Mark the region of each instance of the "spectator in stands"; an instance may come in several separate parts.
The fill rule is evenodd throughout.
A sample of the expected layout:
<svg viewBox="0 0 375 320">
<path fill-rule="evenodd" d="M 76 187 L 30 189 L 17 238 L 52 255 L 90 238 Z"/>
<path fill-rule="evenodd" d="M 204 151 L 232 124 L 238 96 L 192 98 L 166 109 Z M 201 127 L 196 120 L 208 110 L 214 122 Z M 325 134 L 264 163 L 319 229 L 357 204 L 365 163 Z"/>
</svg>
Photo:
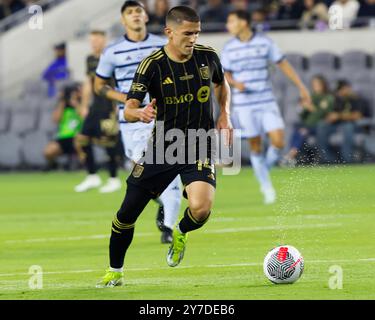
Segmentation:
<svg viewBox="0 0 375 320">
<path fill-rule="evenodd" d="M 271 28 L 270 24 L 266 21 L 267 15 L 266 11 L 263 9 L 257 9 L 253 11 L 251 15 L 252 27 L 255 31 L 260 32 L 266 32 L 270 30 Z"/>
<path fill-rule="evenodd" d="M 282 0 L 278 12 L 277 16 L 277 20 L 294 20 L 294 21 L 287 25 L 282 27 L 282 29 L 292 29 L 296 28 L 296 21 L 300 20 L 304 9 L 302 5 L 299 1 L 295 0 Z"/>
<path fill-rule="evenodd" d="M 342 24 L 343 28 L 350 28 L 357 17 L 360 5 L 358 1 L 356 0 L 337 0 L 332 3 L 332 4 L 329 9 L 329 11 L 336 12 L 341 12 L 342 14 Z"/>
<path fill-rule="evenodd" d="M 250 10 L 250 5 L 248 0 L 230 0 L 231 10 L 244 10 L 246 11 Z M 258 6 L 257 3 L 253 4 L 257 7 Z M 255 0 L 254 2 L 256 2 Z M 253 7 L 252 9 L 254 9 Z"/>
<path fill-rule="evenodd" d="M 345 163 L 351 163 L 353 153 L 354 137 L 357 127 L 356 122 L 363 117 L 363 110 L 365 107 L 365 101 L 355 93 L 354 93 L 350 83 L 345 80 L 340 80 L 338 83 L 335 96 L 335 102 L 333 110 L 325 116 L 325 121 L 319 123 L 317 129 L 317 142 L 320 149 L 322 160 L 326 163 L 333 163 L 337 160 L 335 155 L 330 148 L 329 141 L 331 135 L 339 130 L 343 132 L 343 142 L 340 149 L 341 157 Z"/>
<path fill-rule="evenodd" d="M 55 59 L 47 68 L 43 73 L 42 77 L 48 84 L 48 97 L 53 97 L 57 94 L 56 83 L 58 81 L 65 80 L 69 79 L 69 72 L 67 64 L 66 53 L 66 47 L 65 43 L 61 43 L 54 47 L 55 51 Z"/>
<path fill-rule="evenodd" d="M 51 169 L 56 167 L 55 159 L 62 155 L 67 155 L 70 157 L 75 154 L 74 141 L 75 136 L 79 133 L 82 125 L 82 119 L 80 107 L 81 107 L 81 103 L 82 89 L 80 84 L 72 84 L 67 86 L 66 86 L 60 94 L 59 101 L 52 117 L 54 122 L 58 125 L 58 131 L 55 140 L 49 143 L 45 148 L 44 155 L 48 162 L 48 168 Z"/>
<path fill-rule="evenodd" d="M 308 137 L 316 135 L 317 126 L 326 117 L 328 113 L 332 111 L 334 107 L 334 96 L 330 92 L 327 80 L 321 75 L 316 75 L 311 79 L 312 99 L 312 103 L 309 105 L 303 105 L 303 110 L 300 115 L 300 123 L 296 124 L 290 143 L 290 150 L 284 157 L 281 162 L 281 165 L 288 166 L 295 166 L 297 156 L 302 149 Z"/>
<path fill-rule="evenodd" d="M 200 11 L 199 12 L 201 19 L 202 23 L 223 23 L 223 28 L 228 14 L 228 9 L 227 7 L 222 0 L 208 0 L 206 5 L 202 7 Z"/>
<path fill-rule="evenodd" d="M 170 5 L 168 0 L 155 0 L 153 13 L 149 15 L 149 25 L 164 26 L 165 24 L 165 18 L 170 8 Z"/>
<path fill-rule="evenodd" d="M 304 0 L 304 7 L 305 9 L 303 13 L 299 24 L 300 28 L 307 29 L 312 29 L 323 30 L 327 29 L 328 25 L 328 9 L 325 3 L 321 2 L 317 0 Z"/>
<path fill-rule="evenodd" d="M 0 20 L 6 17 L 11 15 L 16 12 L 25 8 L 25 6 L 23 2 L 19 0 L 2 0 L 0 4 Z"/>
<path fill-rule="evenodd" d="M 360 8 L 358 14 L 359 17 L 375 17 L 375 0 L 365 0 L 361 3 Z"/>
</svg>

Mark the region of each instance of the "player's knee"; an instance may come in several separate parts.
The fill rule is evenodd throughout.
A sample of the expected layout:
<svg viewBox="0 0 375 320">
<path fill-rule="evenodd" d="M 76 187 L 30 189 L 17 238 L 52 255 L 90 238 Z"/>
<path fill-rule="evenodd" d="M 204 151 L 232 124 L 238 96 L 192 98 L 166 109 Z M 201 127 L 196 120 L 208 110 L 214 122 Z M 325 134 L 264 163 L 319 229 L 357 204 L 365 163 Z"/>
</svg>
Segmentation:
<svg viewBox="0 0 375 320">
<path fill-rule="evenodd" d="M 53 146 L 49 144 L 49 145 L 46 146 L 43 153 L 44 153 L 44 157 L 49 160 L 53 160 L 55 157 L 55 152 Z"/>
<path fill-rule="evenodd" d="M 199 202 L 201 201 L 194 202 L 194 201 L 190 203 L 189 207 L 190 211 L 194 218 L 198 221 L 202 221 L 206 220 L 209 215 L 211 210 L 212 202 L 210 201 Z"/>
</svg>

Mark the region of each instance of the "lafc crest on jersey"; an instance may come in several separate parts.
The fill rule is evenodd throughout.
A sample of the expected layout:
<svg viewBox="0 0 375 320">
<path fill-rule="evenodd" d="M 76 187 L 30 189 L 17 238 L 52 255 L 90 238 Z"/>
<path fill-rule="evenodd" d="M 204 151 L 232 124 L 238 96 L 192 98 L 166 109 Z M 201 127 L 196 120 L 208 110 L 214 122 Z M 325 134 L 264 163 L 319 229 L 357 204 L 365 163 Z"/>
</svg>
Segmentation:
<svg viewBox="0 0 375 320">
<path fill-rule="evenodd" d="M 137 164 L 134 168 L 132 174 L 134 178 L 139 178 L 142 174 L 144 170 L 144 167 L 142 165 Z"/>
<path fill-rule="evenodd" d="M 209 78 L 209 67 L 207 66 L 203 66 L 205 67 L 201 67 L 200 70 L 200 74 L 202 78 L 203 79 L 208 80 Z"/>
</svg>

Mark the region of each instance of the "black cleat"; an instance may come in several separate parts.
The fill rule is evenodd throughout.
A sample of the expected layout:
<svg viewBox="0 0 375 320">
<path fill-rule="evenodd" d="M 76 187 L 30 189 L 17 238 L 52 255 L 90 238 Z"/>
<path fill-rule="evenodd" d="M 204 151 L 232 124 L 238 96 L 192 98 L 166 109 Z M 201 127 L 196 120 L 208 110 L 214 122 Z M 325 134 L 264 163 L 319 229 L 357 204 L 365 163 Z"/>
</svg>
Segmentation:
<svg viewBox="0 0 375 320">
<path fill-rule="evenodd" d="M 169 228 L 164 226 L 162 232 L 161 239 L 161 243 L 164 244 L 168 244 L 172 243 L 173 239 L 173 230 Z"/>
<path fill-rule="evenodd" d="M 158 229 L 162 232 L 163 232 L 164 228 L 164 210 L 163 206 L 159 206 L 157 213 L 156 220 L 156 224 Z"/>
</svg>

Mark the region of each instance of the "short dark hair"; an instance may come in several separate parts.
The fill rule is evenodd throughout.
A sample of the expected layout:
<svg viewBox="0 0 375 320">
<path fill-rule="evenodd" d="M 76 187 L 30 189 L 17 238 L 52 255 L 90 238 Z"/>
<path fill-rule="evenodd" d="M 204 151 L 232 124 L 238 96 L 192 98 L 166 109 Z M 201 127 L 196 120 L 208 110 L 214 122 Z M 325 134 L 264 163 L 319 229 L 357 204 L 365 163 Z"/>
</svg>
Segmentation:
<svg viewBox="0 0 375 320">
<path fill-rule="evenodd" d="M 187 6 L 178 6 L 171 8 L 168 12 L 166 18 L 166 24 L 171 23 L 175 23 L 180 24 L 184 21 L 193 22 L 200 22 L 200 17 L 198 13 L 192 8 Z"/>
<path fill-rule="evenodd" d="M 96 30 L 93 30 L 89 33 L 92 35 L 97 35 L 106 36 L 106 32 L 104 30 L 100 30 L 94 29 Z"/>
<path fill-rule="evenodd" d="M 338 91 L 344 88 L 345 87 L 351 87 L 351 83 L 348 80 L 344 79 L 339 79 L 337 82 L 336 91 Z"/>
<path fill-rule="evenodd" d="M 228 16 L 231 15 L 236 15 L 238 19 L 245 20 L 250 26 L 251 22 L 251 17 L 249 13 L 245 10 L 240 9 L 236 9 L 229 12 Z"/>
<path fill-rule="evenodd" d="M 121 9 L 121 13 L 122 15 L 124 11 L 129 7 L 140 7 L 144 9 L 145 11 L 145 7 L 143 3 L 139 1 L 133 0 L 128 0 L 122 5 Z"/>
</svg>

